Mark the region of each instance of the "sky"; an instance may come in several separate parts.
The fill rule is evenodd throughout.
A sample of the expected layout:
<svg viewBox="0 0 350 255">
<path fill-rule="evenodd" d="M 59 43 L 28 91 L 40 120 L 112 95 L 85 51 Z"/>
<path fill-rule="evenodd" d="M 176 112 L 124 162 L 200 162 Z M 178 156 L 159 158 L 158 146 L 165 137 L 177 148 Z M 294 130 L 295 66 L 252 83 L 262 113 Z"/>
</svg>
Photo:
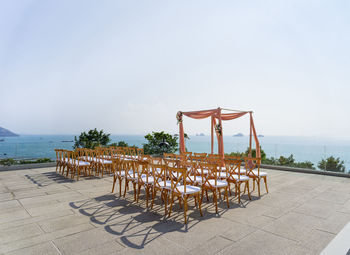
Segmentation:
<svg viewBox="0 0 350 255">
<path fill-rule="evenodd" d="M 289 136 L 322 136 L 349 139 L 350 121 L 349 111 L 350 107 L 350 1 L 303 0 L 287 1 L 165 1 L 69 0 L 55 1 L 33 0 L 0 0 L 0 126 L 21 134 L 76 134 L 96 127 L 112 134 L 145 134 L 152 131 L 178 132 L 176 112 L 218 108 L 219 107 L 254 111 L 255 126 L 259 134 Z M 210 121 L 185 118 L 184 125 L 187 134 L 210 133 Z M 247 116 L 239 120 L 224 123 L 224 134 L 249 133 L 249 120 Z"/>
</svg>

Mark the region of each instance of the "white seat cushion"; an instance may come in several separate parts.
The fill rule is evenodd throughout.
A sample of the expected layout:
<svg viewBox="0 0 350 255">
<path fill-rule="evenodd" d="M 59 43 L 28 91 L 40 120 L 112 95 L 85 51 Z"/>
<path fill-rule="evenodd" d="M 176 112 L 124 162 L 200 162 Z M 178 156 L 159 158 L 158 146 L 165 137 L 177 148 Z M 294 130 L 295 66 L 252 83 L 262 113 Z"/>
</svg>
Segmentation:
<svg viewBox="0 0 350 255">
<path fill-rule="evenodd" d="M 186 181 L 191 182 L 193 181 L 197 183 L 202 183 L 202 176 L 188 176 L 186 179 Z"/>
<path fill-rule="evenodd" d="M 186 185 L 186 193 L 185 192 L 184 190 L 185 186 L 183 185 L 179 186 L 178 185 L 177 189 L 181 194 L 191 194 L 195 193 L 200 192 L 201 189 L 198 187 L 190 185 Z"/>
<path fill-rule="evenodd" d="M 241 175 L 239 176 L 235 174 L 233 175 L 232 175 L 228 178 L 230 179 L 234 178 L 237 182 L 239 180 L 242 181 L 249 181 L 249 177 L 244 175 Z"/>
<path fill-rule="evenodd" d="M 224 178 L 224 179 L 228 177 L 226 176 L 230 176 L 225 172 L 217 172 L 217 177 L 220 178 Z"/>
<path fill-rule="evenodd" d="M 207 181 L 209 182 L 211 186 L 218 188 L 228 186 L 228 183 L 227 182 L 222 180 L 218 180 L 217 179 L 216 184 L 215 186 L 215 181 L 214 179 L 211 179 Z M 206 186 L 209 186 L 208 183 L 205 183 Z"/>
<path fill-rule="evenodd" d="M 162 188 L 167 189 L 171 189 L 171 181 L 169 180 L 164 181 L 166 182 L 163 181 L 159 182 L 159 184 Z"/>
<path fill-rule="evenodd" d="M 90 164 L 90 163 L 83 161 L 78 161 L 80 162 L 76 161 L 75 164 L 81 166 L 89 166 Z"/>
<path fill-rule="evenodd" d="M 148 180 L 147 181 L 147 176 L 144 176 L 140 179 L 142 179 L 142 182 L 147 183 L 149 184 L 154 183 L 154 178 L 152 176 L 148 176 Z"/>
<path fill-rule="evenodd" d="M 267 176 L 267 173 L 265 172 L 259 171 L 259 174 L 257 170 L 253 170 L 252 172 L 253 172 L 255 176 Z M 250 175 L 252 175 L 251 173 Z"/>
</svg>

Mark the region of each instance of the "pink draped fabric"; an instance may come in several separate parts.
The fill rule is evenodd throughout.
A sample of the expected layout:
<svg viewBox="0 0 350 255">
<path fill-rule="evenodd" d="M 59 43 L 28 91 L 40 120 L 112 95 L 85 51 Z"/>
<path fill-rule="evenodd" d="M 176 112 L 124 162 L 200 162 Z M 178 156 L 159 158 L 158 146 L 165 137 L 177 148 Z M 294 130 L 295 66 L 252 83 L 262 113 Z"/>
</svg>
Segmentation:
<svg viewBox="0 0 350 255">
<path fill-rule="evenodd" d="M 256 156 L 260 158 L 260 147 L 258 139 L 256 132 L 252 115 L 252 112 L 248 112 L 228 113 L 222 114 L 221 107 L 217 109 L 199 111 L 183 112 L 177 112 L 181 115 L 181 119 L 179 122 L 180 149 L 180 153 L 184 153 L 186 151 L 185 146 L 184 132 L 182 119 L 182 115 L 192 118 L 197 119 L 202 119 L 206 118 L 211 117 L 211 153 L 213 153 L 214 135 L 214 129 L 217 136 L 218 144 L 218 154 L 224 159 L 224 151 L 223 136 L 222 121 L 231 120 L 241 117 L 248 113 L 250 114 L 250 138 L 249 147 L 251 153 L 251 138 L 253 134 L 256 146 Z M 215 128 L 217 124 L 216 120 L 217 118 L 219 124 L 221 128 L 221 135 Z"/>
</svg>

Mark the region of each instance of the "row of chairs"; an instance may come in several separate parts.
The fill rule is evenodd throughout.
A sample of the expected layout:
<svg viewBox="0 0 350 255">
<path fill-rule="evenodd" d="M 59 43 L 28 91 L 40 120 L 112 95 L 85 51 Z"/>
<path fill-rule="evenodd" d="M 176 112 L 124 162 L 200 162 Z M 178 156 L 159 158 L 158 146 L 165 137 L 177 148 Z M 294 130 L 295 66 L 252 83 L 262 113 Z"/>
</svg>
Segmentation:
<svg viewBox="0 0 350 255">
<path fill-rule="evenodd" d="M 66 176 L 67 178 L 70 174 L 70 178 L 74 179 L 76 175 L 78 181 L 81 174 L 85 176 L 99 176 L 103 177 L 104 174 L 110 174 L 114 173 L 116 159 L 128 160 L 141 159 L 143 155 L 143 149 L 139 149 L 132 147 L 111 147 L 107 148 L 97 147 L 94 149 L 79 148 L 73 151 L 61 149 L 55 149 L 56 155 L 56 172 Z"/>
<path fill-rule="evenodd" d="M 190 197 L 194 197 L 195 203 L 202 216 L 201 206 L 204 194 L 209 202 L 208 191 L 212 192 L 216 213 L 218 213 L 217 200 L 221 198 L 221 193 L 229 208 L 229 195 L 231 195 L 231 185 L 235 186 L 235 196 L 238 196 L 238 202 L 241 203 L 241 185 L 244 184 L 244 194 L 246 191 L 250 200 L 249 180 L 253 178 L 253 185 L 259 178 L 264 176 L 266 191 L 267 191 L 266 173 L 260 172 L 259 166 L 257 170 L 252 170 L 256 167 L 246 167 L 241 169 L 242 160 L 233 158 L 227 158 L 218 160 L 210 159 L 205 155 L 187 155 L 165 154 L 163 159 L 156 159 L 149 157 L 145 157 L 142 159 L 126 160 L 121 157 L 118 158 L 115 165 L 115 172 L 113 182 L 112 192 L 114 192 L 115 185 L 117 180 L 119 181 L 119 195 L 122 196 L 122 184 L 124 180 L 124 192 L 123 196 L 125 197 L 130 184 L 133 184 L 134 196 L 134 200 L 138 203 L 141 188 L 145 188 L 146 200 L 146 206 L 149 207 L 149 198 L 152 198 L 151 208 L 153 208 L 155 198 L 159 190 L 161 198 L 165 205 L 165 215 L 171 215 L 174 198 L 178 198 L 180 205 L 183 201 L 184 209 L 185 223 L 187 223 L 187 202 Z M 244 164 L 249 166 L 249 160 L 254 161 L 258 159 L 246 158 L 247 162 Z M 260 180 L 258 183 L 260 197 Z M 168 213 L 168 204 L 170 204 Z"/>
</svg>

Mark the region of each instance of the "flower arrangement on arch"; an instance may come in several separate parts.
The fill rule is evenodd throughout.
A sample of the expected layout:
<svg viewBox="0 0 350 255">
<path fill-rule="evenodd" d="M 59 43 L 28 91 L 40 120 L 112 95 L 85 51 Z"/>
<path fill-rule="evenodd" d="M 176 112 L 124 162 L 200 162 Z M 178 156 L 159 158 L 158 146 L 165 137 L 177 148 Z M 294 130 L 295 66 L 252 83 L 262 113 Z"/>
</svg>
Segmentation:
<svg viewBox="0 0 350 255">
<path fill-rule="evenodd" d="M 221 137 L 222 133 L 222 126 L 219 124 L 221 123 L 215 125 L 215 130 Z"/>
<path fill-rule="evenodd" d="M 177 120 L 177 124 L 182 123 L 182 114 L 183 116 L 182 112 L 178 112 L 176 116 Z"/>
</svg>

